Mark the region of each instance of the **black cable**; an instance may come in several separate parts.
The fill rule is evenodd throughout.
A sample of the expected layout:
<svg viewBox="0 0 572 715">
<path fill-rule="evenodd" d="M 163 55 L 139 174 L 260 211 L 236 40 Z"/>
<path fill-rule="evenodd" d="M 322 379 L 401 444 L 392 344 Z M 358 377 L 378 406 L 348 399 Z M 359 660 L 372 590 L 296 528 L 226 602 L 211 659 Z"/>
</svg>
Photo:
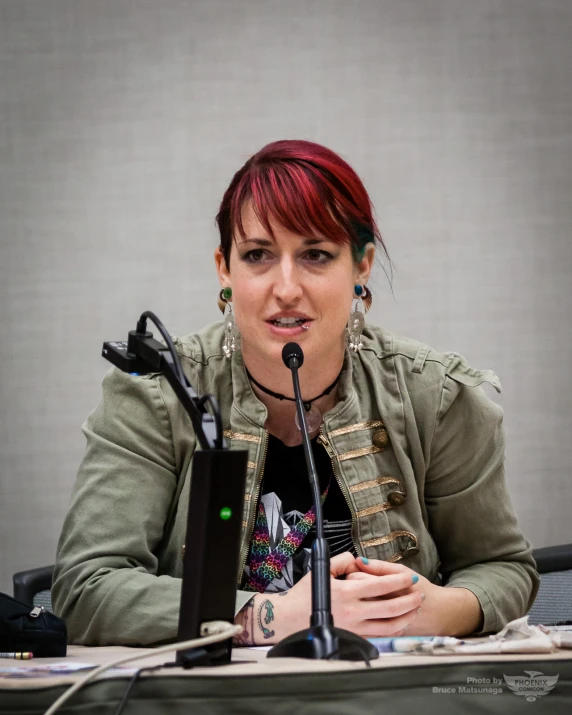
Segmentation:
<svg viewBox="0 0 572 715">
<path fill-rule="evenodd" d="M 120 715 L 124 709 L 133 687 L 138 680 L 141 674 L 146 671 L 150 672 L 165 668 L 181 667 L 176 661 L 162 663 L 158 665 L 145 667 L 138 669 L 133 675 L 127 685 L 117 709 L 113 715 Z M 183 655 L 184 662 L 182 667 L 187 669 L 194 667 L 194 665 L 207 665 L 209 653 L 206 648 L 195 648 Z"/>
<path fill-rule="evenodd" d="M 132 689 L 134 685 L 137 681 L 142 673 L 146 671 L 152 671 L 160 669 L 165 666 L 161 664 L 159 665 L 144 667 L 139 669 L 134 673 L 127 686 L 125 690 L 121 700 L 116 711 L 115 710 L 115 715 L 120 715 L 122 712 L 126 704 Z"/>
<path fill-rule="evenodd" d="M 137 323 L 136 332 L 142 334 L 146 333 L 146 325 L 147 319 L 151 320 L 156 326 L 164 340 L 168 348 L 173 361 L 177 377 L 184 387 L 191 387 L 191 386 L 182 368 L 179 356 L 172 341 L 171 337 L 164 325 L 158 316 L 151 311 L 145 311 L 141 315 Z M 216 447 L 221 449 L 223 441 L 223 434 L 222 419 L 216 399 L 211 395 L 205 395 L 202 399 L 202 404 L 208 404 L 211 409 L 210 413 L 215 422 L 216 436 Z"/>
<path fill-rule="evenodd" d="M 209 414 L 214 418 L 216 434 L 217 435 L 216 442 L 216 449 L 222 449 L 223 445 L 223 429 L 221 412 L 216 398 L 211 394 L 206 394 L 201 399 L 201 403 L 204 405 L 209 405 L 211 409 Z"/>
<path fill-rule="evenodd" d="M 151 320 L 155 325 L 159 331 L 165 342 L 173 359 L 177 375 L 182 384 L 186 386 L 186 380 L 180 361 L 179 356 L 175 348 L 170 335 L 169 334 L 161 320 L 151 311 L 145 311 L 141 315 L 137 323 L 136 332 L 143 334 L 146 332 L 146 323 L 147 319 Z"/>
</svg>

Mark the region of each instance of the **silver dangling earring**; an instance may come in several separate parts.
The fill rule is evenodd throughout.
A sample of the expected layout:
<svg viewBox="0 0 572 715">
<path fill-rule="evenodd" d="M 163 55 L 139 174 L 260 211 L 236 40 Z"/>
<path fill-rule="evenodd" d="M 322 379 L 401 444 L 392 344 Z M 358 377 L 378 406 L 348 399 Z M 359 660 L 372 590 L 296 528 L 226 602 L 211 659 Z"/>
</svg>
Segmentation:
<svg viewBox="0 0 572 715">
<path fill-rule="evenodd" d="M 238 331 L 230 302 L 232 295 L 232 290 L 229 286 L 221 290 L 219 296 L 218 305 L 224 316 L 226 306 L 228 305 L 229 311 L 225 317 L 224 326 L 224 337 L 222 345 L 223 352 L 226 358 L 230 359 L 232 354 L 236 349 L 236 339 L 238 335 Z"/>
<path fill-rule="evenodd" d="M 357 284 L 354 289 L 354 295 L 356 299 L 354 310 L 350 315 L 347 327 L 348 333 L 348 346 L 350 350 L 356 353 L 363 347 L 361 338 L 365 325 L 364 312 L 359 311 L 360 300 L 364 300 L 364 310 L 366 310 L 365 305 L 366 298 L 369 302 L 368 309 L 371 302 L 369 290 L 364 286 Z"/>
</svg>

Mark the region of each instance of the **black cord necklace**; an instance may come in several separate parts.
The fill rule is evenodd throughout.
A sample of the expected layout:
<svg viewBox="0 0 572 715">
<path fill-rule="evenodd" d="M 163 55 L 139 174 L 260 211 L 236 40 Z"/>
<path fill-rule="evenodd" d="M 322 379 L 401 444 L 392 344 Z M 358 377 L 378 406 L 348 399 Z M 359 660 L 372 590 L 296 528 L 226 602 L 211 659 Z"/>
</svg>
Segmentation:
<svg viewBox="0 0 572 715">
<path fill-rule="evenodd" d="M 265 387 L 256 380 L 253 377 L 250 373 L 247 368 L 245 368 L 249 380 L 257 386 L 260 390 L 276 399 L 291 401 L 295 402 L 295 398 L 286 396 L 280 393 L 277 393 Z M 340 378 L 343 368 L 342 368 L 333 382 L 319 395 L 309 400 L 304 400 L 303 402 L 306 413 L 310 411 L 312 407 L 312 403 L 324 396 L 329 395 L 338 382 Z"/>
</svg>

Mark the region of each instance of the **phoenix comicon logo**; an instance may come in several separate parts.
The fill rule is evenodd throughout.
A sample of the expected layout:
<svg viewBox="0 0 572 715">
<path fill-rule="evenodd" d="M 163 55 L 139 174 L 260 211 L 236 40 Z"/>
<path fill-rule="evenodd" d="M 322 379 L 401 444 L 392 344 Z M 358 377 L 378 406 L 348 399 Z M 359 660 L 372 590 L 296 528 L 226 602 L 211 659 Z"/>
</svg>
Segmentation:
<svg viewBox="0 0 572 715">
<path fill-rule="evenodd" d="M 512 692 L 516 695 L 525 697 L 526 701 L 534 703 L 537 699 L 546 695 L 552 691 L 558 681 L 559 675 L 548 676 L 538 671 L 525 671 L 523 676 L 516 676 L 503 674 L 505 681 Z"/>
</svg>

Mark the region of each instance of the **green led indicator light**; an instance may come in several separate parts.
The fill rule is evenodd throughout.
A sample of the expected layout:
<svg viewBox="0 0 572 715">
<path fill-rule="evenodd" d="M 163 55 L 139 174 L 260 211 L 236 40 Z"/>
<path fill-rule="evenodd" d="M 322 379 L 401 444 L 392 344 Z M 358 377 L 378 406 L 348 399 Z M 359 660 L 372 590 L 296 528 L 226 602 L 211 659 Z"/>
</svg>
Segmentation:
<svg viewBox="0 0 572 715">
<path fill-rule="evenodd" d="M 232 515 L 232 510 L 228 507 L 223 507 L 220 511 L 220 517 L 222 520 L 226 520 L 230 519 Z"/>
</svg>

